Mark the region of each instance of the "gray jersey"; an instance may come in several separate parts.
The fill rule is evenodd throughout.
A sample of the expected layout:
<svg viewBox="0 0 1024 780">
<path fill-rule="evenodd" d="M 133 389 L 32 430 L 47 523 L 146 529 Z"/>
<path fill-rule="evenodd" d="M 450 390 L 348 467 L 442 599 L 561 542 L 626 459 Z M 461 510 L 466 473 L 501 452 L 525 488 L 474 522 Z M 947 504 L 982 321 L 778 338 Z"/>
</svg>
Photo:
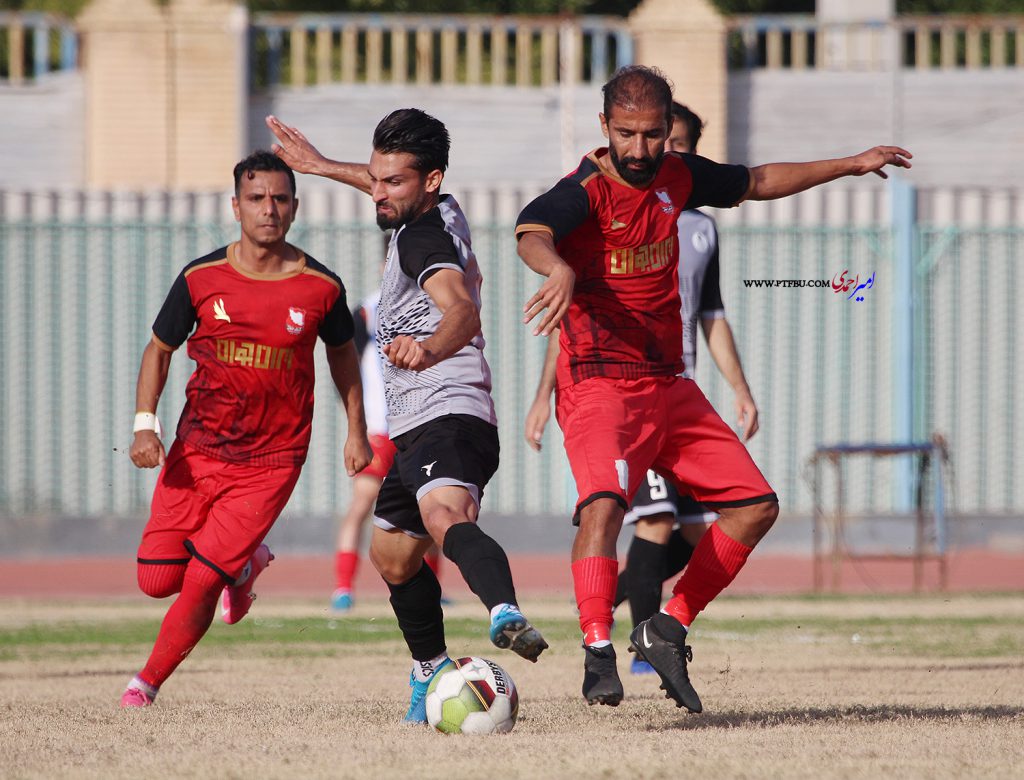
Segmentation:
<svg viewBox="0 0 1024 780">
<path fill-rule="evenodd" d="M 443 195 L 437 207 L 395 231 L 389 244 L 377 317 L 377 348 L 391 343 L 398 335 L 407 335 L 421 341 L 436 332 L 442 313 L 421 285 L 441 269 L 453 269 L 463 274 L 470 297 L 479 309 L 482 277 L 472 248 L 468 224 L 457 202 L 451 196 Z M 491 374 L 483 353 L 485 339 L 478 332 L 469 344 L 447 359 L 422 372 L 397 368 L 383 356 L 385 394 L 387 402 L 389 434 L 395 437 L 432 419 L 449 414 L 472 415 L 495 425 L 497 421 L 491 394 Z"/>
<path fill-rule="evenodd" d="M 693 209 L 681 212 L 677 220 L 679 256 L 678 270 L 683 333 L 684 376 L 693 378 L 696 364 L 698 320 L 706 318 L 725 318 L 719 283 L 719 262 L 717 229 L 713 219 L 699 210 Z"/>
</svg>

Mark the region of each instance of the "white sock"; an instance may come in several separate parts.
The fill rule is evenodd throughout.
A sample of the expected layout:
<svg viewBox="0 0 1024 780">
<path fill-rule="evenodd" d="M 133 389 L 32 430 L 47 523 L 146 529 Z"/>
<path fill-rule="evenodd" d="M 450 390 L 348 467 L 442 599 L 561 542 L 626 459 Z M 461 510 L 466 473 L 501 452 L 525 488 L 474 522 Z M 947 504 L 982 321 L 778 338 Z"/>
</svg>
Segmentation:
<svg viewBox="0 0 1024 780">
<path fill-rule="evenodd" d="M 242 585 L 249 579 L 252 571 L 252 560 L 250 559 L 246 564 L 238 578 L 236 580 L 235 587 Z"/>
<path fill-rule="evenodd" d="M 500 611 L 507 607 L 511 607 L 517 611 L 519 611 L 518 607 L 514 604 L 506 603 L 502 603 L 497 605 L 490 610 L 490 619 L 493 620 Z"/>
<path fill-rule="evenodd" d="M 589 647 L 600 648 L 608 646 L 612 644 L 610 640 L 598 640 L 588 645 Z"/>
<path fill-rule="evenodd" d="M 439 666 L 450 657 L 444 652 L 437 657 L 427 661 L 420 661 L 413 659 L 413 673 L 417 682 L 426 682 L 432 677 Z"/>
<path fill-rule="evenodd" d="M 158 693 L 159 689 L 147 683 L 138 676 L 136 674 L 126 687 L 126 690 L 134 688 L 146 693 L 150 699 L 154 699 Z"/>
</svg>

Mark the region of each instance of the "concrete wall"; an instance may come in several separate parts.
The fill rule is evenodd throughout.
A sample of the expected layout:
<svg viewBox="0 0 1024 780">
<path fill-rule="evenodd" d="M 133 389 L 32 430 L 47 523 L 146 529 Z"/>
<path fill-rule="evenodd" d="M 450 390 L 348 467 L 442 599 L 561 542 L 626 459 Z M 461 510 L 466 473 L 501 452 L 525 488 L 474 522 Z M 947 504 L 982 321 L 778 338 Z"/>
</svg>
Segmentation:
<svg viewBox="0 0 1024 780">
<path fill-rule="evenodd" d="M 985 71 L 903 71 L 898 74 L 808 71 L 769 71 L 733 72 L 729 85 L 729 161 L 753 164 L 784 160 L 797 161 L 853 154 L 873 145 L 895 143 L 914 153 L 914 168 L 907 177 L 917 186 L 957 186 L 1008 187 L 1018 185 L 1024 165 L 1024 79 L 1019 71 L 996 69 Z"/>
<path fill-rule="evenodd" d="M 45 77 L 30 87 L 0 87 L 0 147 L 4 150 L 3 163 L 0 167 L 0 188 L 12 188 L 79 186 L 84 183 L 84 145 L 83 141 L 84 97 L 82 73 L 66 72 Z"/>
</svg>

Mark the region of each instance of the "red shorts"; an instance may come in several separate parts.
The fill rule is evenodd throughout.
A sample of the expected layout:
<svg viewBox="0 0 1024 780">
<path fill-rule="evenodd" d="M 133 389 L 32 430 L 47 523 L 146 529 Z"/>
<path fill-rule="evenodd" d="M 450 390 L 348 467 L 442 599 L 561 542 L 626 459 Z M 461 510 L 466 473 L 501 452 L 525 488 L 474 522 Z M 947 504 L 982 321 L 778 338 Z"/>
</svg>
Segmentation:
<svg viewBox="0 0 1024 780">
<path fill-rule="evenodd" d="M 150 518 L 144 530 L 138 552 L 138 563 L 184 563 L 194 556 L 233 583 L 264 538 L 288 501 L 301 471 L 301 466 L 271 467 L 232 463 L 210 457 L 176 439 L 170 450 L 154 491 Z"/>
<path fill-rule="evenodd" d="M 634 379 L 591 378 L 580 383 L 558 388 L 555 413 L 564 435 L 565 447 L 575 479 L 579 497 L 573 521 L 578 523 L 580 509 L 599 497 L 612 497 L 626 509 L 649 468 L 671 479 L 678 489 L 710 508 L 734 507 L 778 499 L 734 432 L 724 423 L 693 380 L 671 376 Z"/>
<path fill-rule="evenodd" d="M 359 472 L 356 476 L 368 476 L 383 481 L 392 467 L 396 452 L 396 447 L 387 435 L 379 434 L 372 434 L 368 436 L 373 453 L 373 457 L 369 465 Z"/>
</svg>

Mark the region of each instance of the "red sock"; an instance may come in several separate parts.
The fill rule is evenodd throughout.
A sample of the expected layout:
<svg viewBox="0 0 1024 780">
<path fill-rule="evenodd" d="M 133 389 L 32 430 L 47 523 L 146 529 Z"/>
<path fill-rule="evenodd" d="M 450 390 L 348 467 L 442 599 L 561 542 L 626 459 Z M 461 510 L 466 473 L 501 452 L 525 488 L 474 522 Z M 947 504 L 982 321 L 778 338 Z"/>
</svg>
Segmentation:
<svg viewBox="0 0 1024 780">
<path fill-rule="evenodd" d="M 342 590 L 352 590 L 353 581 L 358 567 L 359 559 L 359 555 L 357 551 L 338 551 L 335 558 L 336 588 Z"/>
<path fill-rule="evenodd" d="M 729 585 L 744 565 L 753 548 L 744 545 L 726 535 L 716 521 L 700 540 L 684 572 L 673 588 L 673 595 L 663 610 L 673 616 L 684 626 L 689 627 L 694 619 L 722 590 Z"/>
<path fill-rule="evenodd" d="M 581 628 L 584 633 L 585 644 L 592 644 L 597 641 L 610 639 L 610 628 L 612 621 L 612 609 L 617 582 L 618 564 L 617 559 L 594 556 L 580 559 L 572 563 L 572 572 Z"/>
<path fill-rule="evenodd" d="M 181 592 L 166 614 L 147 664 L 139 675 L 144 681 L 155 687 L 160 687 L 205 634 L 213 620 L 218 598 L 226 584 L 221 576 L 194 558 L 185 573 Z"/>
<path fill-rule="evenodd" d="M 440 557 L 439 553 L 435 547 L 428 551 L 424 556 L 424 560 L 433 572 L 435 577 L 439 577 Z"/>
<path fill-rule="evenodd" d="M 140 589 L 146 594 L 155 598 L 164 598 L 181 591 L 187 563 L 165 564 L 151 564 L 139 563 L 137 567 L 137 579 Z"/>
</svg>

